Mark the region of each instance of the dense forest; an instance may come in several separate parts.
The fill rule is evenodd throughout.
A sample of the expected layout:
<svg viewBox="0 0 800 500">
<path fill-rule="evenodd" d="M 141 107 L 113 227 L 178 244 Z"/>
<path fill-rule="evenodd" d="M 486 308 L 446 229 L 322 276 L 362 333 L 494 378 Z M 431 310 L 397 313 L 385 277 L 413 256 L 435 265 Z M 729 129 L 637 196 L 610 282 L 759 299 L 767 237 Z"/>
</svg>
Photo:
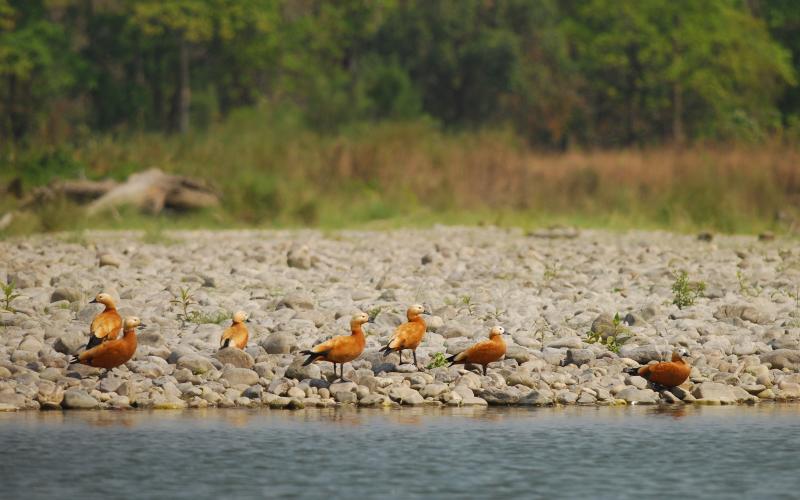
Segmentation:
<svg viewBox="0 0 800 500">
<path fill-rule="evenodd" d="M 800 55 L 800 2 L 785 0 L 227 0 L 0 0 L 0 140 L 7 145 L 77 143 L 94 133 L 166 132 L 179 134 L 208 127 L 238 109 L 264 104 L 296 110 L 307 126 L 323 134 L 350 123 L 424 118 L 457 132 L 487 127 L 511 129 L 532 146 L 556 150 L 574 147 L 617 147 L 712 141 L 757 141 L 767 138 L 800 136 L 800 91 L 796 85 Z"/>
</svg>

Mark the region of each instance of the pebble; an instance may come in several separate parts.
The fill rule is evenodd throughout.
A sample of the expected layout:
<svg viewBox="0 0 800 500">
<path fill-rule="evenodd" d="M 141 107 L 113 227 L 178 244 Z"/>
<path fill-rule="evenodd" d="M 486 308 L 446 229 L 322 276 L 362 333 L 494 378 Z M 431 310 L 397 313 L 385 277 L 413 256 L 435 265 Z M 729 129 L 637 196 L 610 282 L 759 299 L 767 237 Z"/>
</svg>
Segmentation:
<svg viewBox="0 0 800 500">
<path fill-rule="evenodd" d="M 0 241 L 7 276 L 16 278 L 21 297 L 14 302 L 20 312 L 0 314 L 0 405 L 13 409 L 71 407 L 201 408 L 265 405 L 281 408 L 322 407 L 347 403 L 374 407 L 437 404 L 453 406 L 642 404 L 662 402 L 739 403 L 800 399 L 800 327 L 793 325 L 793 303 L 785 283 L 796 257 L 792 244 L 778 239 L 760 249 L 752 248 L 752 239 L 715 234 L 713 246 L 687 236 L 632 231 L 623 235 L 587 230 L 565 238 L 527 238 L 519 231 L 491 228 L 441 228 L 402 231 L 409 245 L 397 248 L 395 232 L 364 233 L 365 238 L 327 238 L 319 232 L 236 232 L 224 249 L 215 244 L 214 231 L 197 231 L 168 248 L 150 244 L 131 252 L 123 240 L 93 234 L 104 249 L 99 262 L 111 270 L 85 266 L 95 258 L 94 250 L 76 248 L 48 235 L 34 237 L 37 250 Z M 384 358 L 377 350 L 403 320 L 408 303 L 421 301 L 435 314 L 426 317 L 428 333 L 417 353 L 425 365 L 438 353 L 452 354 L 485 337 L 486 327 L 499 322 L 509 331 L 506 359 L 490 365 L 488 377 L 456 365 L 419 372 L 409 362 L 397 368 L 397 354 Z M 125 289 L 107 291 L 119 297 L 122 314 L 139 314 L 150 327 L 139 334 L 139 349 L 135 359 L 100 379 L 103 370 L 67 363 L 68 355 L 81 351 L 88 339 L 88 323 L 101 308 L 84 303 L 99 290 L 106 289 L 109 271 Z M 306 357 L 292 354 L 347 331 L 349 316 L 357 309 L 376 311 L 376 323 L 369 325 L 365 354 L 344 368 L 350 382 L 334 382 L 329 362 L 301 366 Z M 182 322 L 170 297 L 177 281 L 194 286 L 195 310 L 212 313 L 243 308 L 252 315 L 250 348 L 217 350 L 222 325 Z M 666 358 L 677 344 L 689 349 L 694 368 L 685 386 L 655 394 L 645 379 L 623 374 L 623 369 Z M 692 280 L 705 280 L 709 294 L 683 309 L 671 306 L 673 278 L 665 262 L 684 262 Z M 600 343 L 587 344 L 585 331 L 615 337 L 623 328 L 631 336 L 617 355 Z M 558 255 L 559 271 L 545 283 L 530 278 L 551 256 Z M 750 281 L 762 289 L 758 296 L 744 296 L 735 271 L 740 262 Z M 426 284 L 419 282 L 423 259 Z M 235 254 L 235 267 L 226 263 Z M 614 315 L 625 319 L 615 326 Z"/>
</svg>

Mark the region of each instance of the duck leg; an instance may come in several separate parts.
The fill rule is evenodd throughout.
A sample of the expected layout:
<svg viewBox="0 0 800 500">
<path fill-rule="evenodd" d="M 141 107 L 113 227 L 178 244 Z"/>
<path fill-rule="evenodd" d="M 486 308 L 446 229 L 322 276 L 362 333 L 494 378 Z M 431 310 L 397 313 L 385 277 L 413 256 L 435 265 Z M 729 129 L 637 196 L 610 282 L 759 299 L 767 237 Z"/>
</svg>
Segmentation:
<svg viewBox="0 0 800 500">
<path fill-rule="evenodd" d="M 483 375 L 486 376 L 487 374 L 487 365 L 483 364 L 485 365 L 482 365 L 483 371 Z"/>
<path fill-rule="evenodd" d="M 398 366 L 402 365 L 403 364 L 402 355 L 402 349 L 399 349 L 398 351 L 399 359 Z"/>
<path fill-rule="evenodd" d="M 413 358 L 415 367 L 420 371 L 421 369 L 418 364 L 416 356 L 416 350 L 412 350 Z"/>
</svg>

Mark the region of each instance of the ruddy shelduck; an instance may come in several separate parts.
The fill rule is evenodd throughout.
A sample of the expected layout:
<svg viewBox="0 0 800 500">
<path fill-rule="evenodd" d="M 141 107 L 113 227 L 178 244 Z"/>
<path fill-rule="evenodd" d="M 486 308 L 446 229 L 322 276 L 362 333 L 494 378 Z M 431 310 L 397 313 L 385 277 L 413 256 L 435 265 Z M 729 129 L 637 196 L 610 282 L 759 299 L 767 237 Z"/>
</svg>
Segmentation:
<svg viewBox="0 0 800 500">
<path fill-rule="evenodd" d="M 233 316 L 232 321 L 232 325 L 223 332 L 220 342 L 220 348 L 223 348 L 231 346 L 239 349 L 243 349 L 246 347 L 249 337 L 248 329 L 244 323 L 249 321 L 249 318 L 246 312 L 242 311 L 237 311 Z"/>
<path fill-rule="evenodd" d="M 105 305 L 105 309 L 94 317 L 90 327 L 90 337 L 85 349 L 90 349 L 106 341 L 114 340 L 117 338 L 122 327 L 122 319 L 117 311 L 115 303 L 112 297 L 106 293 L 100 293 L 89 303 L 97 303 Z"/>
<path fill-rule="evenodd" d="M 487 374 L 487 364 L 500 360 L 506 353 L 506 344 L 503 338 L 505 331 L 502 326 L 494 326 L 489 333 L 489 339 L 482 341 L 463 351 L 448 358 L 451 366 L 455 364 L 475 364 L 482 365 L 483 369 L 483 375 Z"/>
<path fill-rule="evenodd" d="M 627 374 L 641 376 L 652 383 L 665 388 L 677 387 L 687 380 L 691 371 L 691 367 L 685 360 L 689 355 L 688 351 L 682 347 L 672 352 L 671 361 L 650 364 L 625 370 Z"/>
<path fill-rule="evenodd" d="M 409 307 L 407 311 L 407 322 L 400 325 L 396 328 L 393 335 L 388 344 L 381 349 L 384 356 L 394 351 L 398 353 L 400 359 L 398 365 L 402 364 L 402 354 L 403 350 L 408 349 L 412 350 L 414 364 L 419 369 L 416 356 L 416 349 L 420 344 L 426 332 L 426 324 L 421 315 L 425 312 L 425 308 L 421 304 L 416 304 Z"/>
<path fill-rule="evenodd" d="M 328 361 L 333 363 L 334 373 L 334 378 L 336 375 L 336 365 L 341 364 L 341 374 L 340 378 L 344 380 L 343 372 L 344 364 L 353 360 L 360 356 L 364 349 L 365 345 L 365 338 L 362 326 L 371 320 L 366 313 L 361 312 L 354 315 L 350 320 L 351 335 L 341 336 L 335 337 L 308 350 L 301 351 L 301 353 L 309 356 L 302 365 L 305 366 L 316 361 Z"/>
<path fill-rule="evenodd" d="M 137 340 L 135 330 L 138 327 L 144 327 L 138 317 L 127 317 L 123 323 L 124 329 L 122 338 L 104 342 L 71 358 L 71 363 L 78 363 L 94 367 L 110 370 L 119 366 L 125 363 L 133 357 L 137 347 Z"/>
</svg>

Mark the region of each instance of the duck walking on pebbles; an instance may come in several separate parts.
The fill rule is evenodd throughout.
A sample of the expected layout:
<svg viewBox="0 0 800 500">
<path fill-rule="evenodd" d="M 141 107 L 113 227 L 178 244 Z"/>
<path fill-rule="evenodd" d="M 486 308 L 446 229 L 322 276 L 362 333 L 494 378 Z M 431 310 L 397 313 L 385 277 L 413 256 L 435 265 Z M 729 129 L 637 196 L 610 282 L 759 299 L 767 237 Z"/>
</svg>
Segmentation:
<svg viewBox="0 0 800 500">
<path fill-rule="evenodd" d="M 137 347 L 137 340 L 135 330 L 138 327 L 143 327 L 139 318 L 135 317 L 127 317 L 124 322 L 124 331 L 121 339 L 110 340 L 85 351 L 82 353 L 73 357 L 70 362 L 83 364 L 89 366 L 110 370 L 119 366 L 125 363 L 133 357 Z"/>
<path fill-rule="evenodd" d="M 506 353 L 506 344 L 502 336 L 505 332 L 504 328 L 500 326 L 495 326 L 490 330 L 489 339 L 482 341 L 463 351 L 448 358 L 451 366 L 455 364 L 478 364 L 483 366 L 483 375 L 486 375 L 487 364 L 500 360 Z"/>
<path fill-rule="evenodd" d="M 336 375 L 336 364 L 341 364 L 341 374 L 340 379 L 344 381 L 343 370 L 343 365 L 357 358 L 363 352 L 365 345 L 365 338 L 362 325 L 370 321 L 369 316 L 365 313 L 361 312 L 353 316 L 350 323 L 351 331 L 351 335 L 339 336 L 333 338 L 316 346 L 309 350 L 300 351 L 301 353 L 309 356 L 302 365 L 305 366 L 311 363 L 319 360 L 333 362 L 334 374 L 334 378 Z"/>
<path fill-rule="evenodd" d="M 89 303 L 99 303 L 104 305 L 105 309 L 94 317 L 90 327 L 90 337 L 85 349 L 90 349 L 100 344 L 105 341 L 113 340 L 117 338 L 122 327 L 122 319 L 117 311 L 116 306 L 111 296 L 106 293 L 100 293 Z"/>
<path fill-rule="evenodd" d="M 220 349 L 228 347 L 235 347 L 239 349 L 243 349 L 246 347 L 249 337 L 249 331 L 244 323 L 249 322 L 249 318 L 246 312 L 242 311 L 237 311 L 233 316 L 232 325 L 223 332 L 220 342 Z"/>
<path fill-rule="evenodd" d="M 671 362 L 661 362 L 633 368 L 626 369 L 625 372 L 631 375 L 637 375 L 646 379 L 655 385 L 665 388 L 677 387 L 687 380 L 691 371 L 691 367 L 684 359 L 690 355 L 685 348 L 680 348 L 672 352 Z"/>
<path fill-rule="evenodd" d="M 402 353 L 404 349 L 408 349 L 412 350 L 414 365 L 419 369 L 416 356 L 416 349 L 420 344 L 426 332 L 426 324 L 421 315 L 425 312 L 425 308 L 421 304 L 416 304 L 409 307 L 407 311 L 407 316 L 408 322 L 401 324 L 396 328 L 392 337 L 388 344 L 381 349 L 384 356 L 396 350 L 400 358 L 398 366 L 402 364 Z"/>
</svg>

